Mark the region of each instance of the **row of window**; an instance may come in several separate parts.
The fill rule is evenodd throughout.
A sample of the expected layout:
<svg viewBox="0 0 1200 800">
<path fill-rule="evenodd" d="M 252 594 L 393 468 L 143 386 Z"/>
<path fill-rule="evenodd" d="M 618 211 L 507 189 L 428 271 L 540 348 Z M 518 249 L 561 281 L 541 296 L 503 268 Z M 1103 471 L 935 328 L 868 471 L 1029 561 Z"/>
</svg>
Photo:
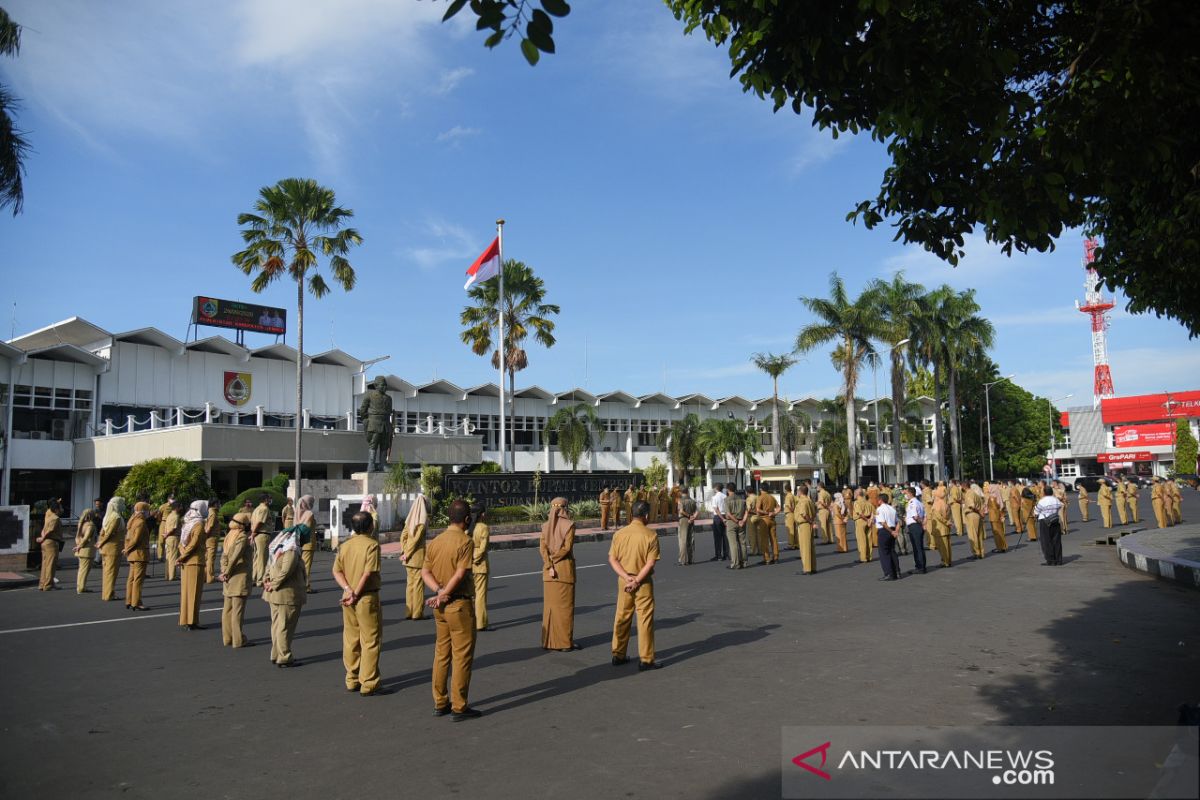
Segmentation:
<svg viewBox="0 0 1200 800">
<path fill-rule="evenodd" d="M 90 390 L 36 386 L 18 384 L 13 386 L 13 402 L 14 408 L 52 409 L 62 411 L 91 411 L 94 392 Z M 0 404 L 7 404 L 8 386 L 0 386 Z"/>
</svg>

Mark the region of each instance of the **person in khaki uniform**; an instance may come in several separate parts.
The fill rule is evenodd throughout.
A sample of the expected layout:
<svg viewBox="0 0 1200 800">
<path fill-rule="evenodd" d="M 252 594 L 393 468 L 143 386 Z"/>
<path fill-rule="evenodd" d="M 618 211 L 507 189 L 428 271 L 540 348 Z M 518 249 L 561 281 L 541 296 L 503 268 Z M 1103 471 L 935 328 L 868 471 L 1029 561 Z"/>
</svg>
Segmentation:
<svg viewBox="0 0 1200 800">
<path fill-rule="evenodd" d="M 972 560 L 978 560 L 984 558 L 984 551 L 982 521 L 982 516 L 984 509 L 984 499 L 981 490 L 975 485 L 971 485 L 966 491 L 962 492 L 962 506 L 968 537 L 972 552 Z"/>
<path fill-rule="evenodd" d="M 573 551 L 576 530 L 574 521 L 570 518 L 567 499 L 557 496 L 552 500 L 547 521 L 543 524 L 539 544 L 539 552 L 543 562 L 542 572 L 543 584 L 543 616 L 541 630 L 541 645 L 543 649 L 565 652 L 580 649 L 573 639 L 574 623 L 576 566 Z"/>
<path fill-rule="evenodd" d="M 425 599 L 422 572 L 426 556 L 426 530 L 428 519 L 428 502 L 423 495 L 418 495 L 410 507 L 401 536 L 401 560 L 406 568 L 406 619 L 419 620 L 424 618 Z"/>
<path fill-rule="evenodd" d="M 761 536 L 759 528 L 760 520 L 757 511 L 757 494 L 751 486 L 747 486 L 746 491 L 747 518 L 746 529 L 746 556 L 761 555 Z"/>
<path fill-rule="evenodd" d="M 262 493 L 259 498 L 259 503 L 254 509 L 251 515 L 251 534 L 254 547 L 254 567 L 253 578 L 256 586 L 263 586 L 268 565 L 269 545 L 272 540 L 273 528 L 273 515 L 270 509 L 272 498 L 268 493 Z"/>
<path fill-rule="evenodd" d="M 606 486 L 601 492 L 598 499 L 600 509 L 601 521 L 601 530 L 608 530 L 609 526 L 610 506 L 610 488 Z"/>
<path fill-rule="evenodd" d="M 1159 478 L 1155 478 L 1151 490 L 1151 498 L 1152 510 L 1158 526 L 1161 529 L 1166 528 L 1168 525 L 1164 509 L 1164 488 L 1163 484 Z"/>
<path fill-rule="evenodd" d="M 1059 512 L 1061 530 L 1063 535 L 1069 534 L 1068 523 L 1068 504 L 1066 494 L 1065 485 L 1058 481 L 1054 481 L 1053 486 L 1053 496 L 1058 500 L 1061 505 Z"/>
<path fill-rule="evenodd" d="M 1113 497 L 1117 511 L 1119 520 L 1121 525 L 1126 525 L 1129 521 L 1127 513 L 1126 500 L 1127 496 L 1126 487 L 1126 480 L 1123 476 L 1114 488 Z"/>
<path fill-rule="evenodd" d="M 800 496 L 798 499 L 795 513 L 800 556 L 802 563 L 802 573 L 807 574 L 814 574 L 816 570 L 816 555 L 813 526 L 817 515 L 817 507 L 809 496 L 809 487 L 806 483 L 799 487 Z"/>
<path fill-rule="evenodd" d="M 317 541 L 317 533 L 314 514 L 315 498 L 311 495 L 303 495 L 298 500 L 292 520 L 292 526 L 304 526 L 300 534 L 301 548 L 300 552 L 305 571 L 306 593 L 311 594 L 317 592 L 311 587 L 312 571 Z M 372 516 L 372 529 L 375 530 L 375 520 Z"/>
<path fill-rule="evenodd" d="M 657 535 L 644 524 L 650 509 L 639 503 L 634 505 L 632 522 L 617 532 L 612 539 L 608 559 L 609 564 L 618 577 L 618 591 L 612 642 L 612 665 L 618 666 L 628 662 L 627 652 L 633 616 L 636 608 L 638 633 L 639 671 L 658 669 L 661 665 L 655 661 L 654 618 L 655 605 L 652 574 L 660 555 Z"/>
<path fill-rule="evenodd" d="M 57 567 L 57 560 L 62 544 L 62 525 L 61 521 L 62 507 L 58 500 L 54 499 L 48 502 L 47 509 L 45 513 L 42 531 L 35 541 L 40 545 L 42 560 L 39 585 L 39 591 L 50 591 L 58 588 L 55 584 L 55 575 Z"/>
<path fill-rule="evenodd" d="M 487 600 L 489 576 L 489 559 L 490 529 L 486 522 L 486 510 L 482 504 L 476 503 L 471 509 L 474 524 L 471 535 L 473 547 L 472 562 L 472 572 L 474 587 L 475 630 L 488 630 Z"/>
<path fill-rule="evenodd" d="M 102 580 L 101 601 L 112 601 L 116 599 L 115 590 L 119 567 L 119 558 L 126 531 L 126 525 L 123 517 L 125 502 L 122 497 L 112 497 L 108 503 L 98 539 L 98 547 L 102 561 Z"/>
<path fill-rule="evenodd" d="M 1136 478 L 1128 481 L 1126 485 L 1126 502 L 1128 507 L 1129 519 L 1130 523 L 1137 523 L 1142 522 L 1140 516 L 1139 505 L 1140 487 Z"/>
<path fill-rule="evenodd" d="M 1177 483 L 1173 481 L 1169 481 L 1167 487 L 1169 491 L 1170 503 L 1170 510 L 1169 523 L 1173 525 L 1182 523 L 1181 504 L 1181 494 L 1180 489 Z"/>
<path fill-rule="evenodd" d="M 179 579 L 179 545 L 181 529 L 185 510 L 182 501 L 173 499 L 170 511 L 167 513 L 163 527 L 163 538 L 166 558 L 167 581 L 175 581 Z"/>
<path fill-rule="evenodd" d="M 1090 514 L 1089 510 L 1090 502 L 1090 497 L 1086 487 L 1077 482 L 1076 487 L 1078 494 L 1078 505 L 1082 522 L 1086 522 L 1090 521 Z"/>
<path fill-rule="evenodd" d="M 818 488 L 816 500 L 817 514 L 817 520 L 824 543 L 829 544 L 834 541 L 831 525 L 831 511 L 832 497 L 824 484 L 818 484 Z"/>
<path fill-rule="evenodd" d="M 217 498 L 210 498 L 208 503 L 209 509 L 207 518 L 204 524 L 204 567 L 205 583 L 210 584 L 216 582 L 216 553 L 218 540 L 223 534 L 219 511 L 220 506 Z"/>
<path fill-rule="evenodd" d="M 874 517 L 874 510 L 863 489 L 859 488 L 855 493 L 855 499 L 851 509 L 851 515 L 854 525 L 856 544 L 859 558 L 857 563 L 868 563 L 872 558 L 870 531 Z"/>
<path fill-rule="evenodd" d="M 1009 480 L 1004 485 L 1004 493 L 1008 518 L 1015 532 L 1018 532 L 1024 528 L 1020 518 L 1020 493 L 1019 488 L 1014 481 Z"/>
<path fill-rule="evenodd" d="M 797 550 L 799 546 L 794 512 L 797 502 L 797 497 L 791 490 L 791 485 L 786 485 L 784 489 L 784 496 L 782 505 L 785 516 L 785 528 L 787 532 L 789 550 Z"/>
<path fill-rule="evenodd" d="M 950 508 L 944 491 L 938 491 L 933 494 L 934 498 L 928 514 L 931 534 L 934 541 L 935 548 L 941 559 L 941 567 L 946 568 L 952 566 L 952 549 L 950 537 Z"/>
<path fill-rule="evenodd" d="M 689 495 L 683 495 L 680 500 L 677 511 L 678 523 L 679 564 L 686 566 L 694 563 L 694 526 L 699 513 L 699 508 L 694 498 Z"/>
<path fill-rule="evenodd" d="M 633 503 L 637 500 L 637 491 L 631 484 L 624 493 L 623 498 L 623 513 L 626 520 L 631 519 L 630 515 Z"/>
<path fill-rule="evenodd" d="M 101 500 L 95 499 L 93 508 L 87 510 L 80 518 L 78 523 L 73 552 L 79 561 L 77 573 L 76 592 L 80 594 L 92 591 L 87 588 L 87 579 L 92 567 L 92 562 L 95 555 L 95 547 L 101 519 Z"/>
<path fill-rule="evenodd" d="M 378 665 L 381 648 L 383 620 L 379 594 L 380 587 L 381 548 L 374 534 L 374 521 L 370 514 L 359 511 L 351 517 L 352 536 L 338 548 L 333 567 L 333 578 L 343 591 L 341 602 L 343 625 L 343 661 L 345 669 L 345 689 L 365 697 L 389 694 L 391 690 L 379 686 L 380 674 Z"/>
<path fill-rule="evenodd" d="M 1111 511 L 1113 503 L 1113 491 L 1111 486 L 1106 482 L 1102 481 L 1099 486 L 1097 494 L 1102 520 L 1103 528 L 1112 528 L 1112 515 Z"/>
<path fill-rule="evenodd" d="M 1026 529 L 1030 541 L 1037 541 L 1037 520 L 1034 510 L 1036 503 L 1042 495 L 1041 483 L 1032 483 L 1024 488 L 1021 495 L 1022 511 L 1022 516 L 1025 521 Z"/>
<path fill-rule="evenodd" d="M 293 502 L 293 497 L 286 497 L 284 505 L 280 512 L 281 530 L 291 527 L 296 523 L 296 508 Z"/>
<path fill-rule="evenodd" d="M 294 531 L 286 531 L 278 534 L 267 546 L 268 562 L 263 581 L 263 599 L 270 604 L 272 645 L 271 650 L 271 661 L 281 668 L 298 666 L 300 662 L 294 659 L 291 646 L 301 610 L 306 601 L 304 569 L 298 551 L 300 543 Z"/>
<path fill-rule="evenodd" d="M 620 526 L 622 499 L 620 489 L 614 488 L 610 490 L 609 517 L 609 522 L 611 526 L 618 527 Z"/>
<path fill-rule="evenodd" d="M 127 526 L 122 551 L 129 565 L 125 594 L 126 608 L 130 610 L 148 610 L 141 602 L 147 562 L 149 558 L 150 541 L 154 516 L 147 501 L 147 497 L 143 492 L 135 505 Z"/>
<path fill-rule="evenodd" d="M 1003 495 L 998 484 L 993 484 L 988 487 L 987 502 L 987 507 L 989 522 L 991 527 L 994 546 L 992 552 L 997 554 L 1007 552 L 1007 544 L 1005 535 L 1003 515 Z"/>
<path fill-rule="evenodd" d="M 843 493 L 834 493 L 831 509 L 831 515 L 837 547 L 836 551 L 840 553 L 848 553 L 847 530 L 847 522 L 849 515 L 849 509 Z"/>
<path fill-rule="evenodd" d="M 778 564 L 779 553 L 776 516 L 778 509 L 778 504 L 773 494 L 764 488 L 758 495 L 756 506 L 759 522 L 760 549 L 763 557 L 763 564 Z"/>
<path fill-rule="evenodd" d="M 963 488 L 958 481 L 951 481 L 949 487 L 949 500 L 951 511 L 951 516 L 955 531 L 955 535 L 962 536 L 964 529 L 964 492 Z"/>
<path fill-rule="evenodd" d="M 244 637 L 243 627 L 245 605 L 252 583 L 252 550 L 249 544 L 248 532 L 252 524 L 250 514 L 238 513 L 231 520 L 222 547 L 219 580 L 222 584 L 223 604 L 221 621 L 223 645 L 237 648 L 251 646 L 255 644 Z"/>
<path fill-rule="evenodd" d="M 202 558 L 204 550 L 204 527 L 208 512 L 208 502 L 201 500 L 196 500 L 191 503 L 180 527 L 178 562 L 180 569 L 180 602 L 179 625 L 186 630 L 201 630 L 199 615 L 202 599 L 203 583 Z"/>
<path fill-rule="evenodd" d="M 167 500 L 162 504 L 158 508 L 153 514 L 154 520 L 157 524 L 157 561 L 162 562 L 167 561 L 167 546 L 166 535 L 168 519 L 174 507 L 174 496 L 169 496 Z"/>
<path fill-rule="evenodd" d="M 745 499 L 741 491 L 731 489 L 725 504 L 725 522 L 727 543 L 730 553 L 730 564 L 728 569 L 741 569 L 745 567 L 747 558 L 746 549 L 746 526 L 748 522 L 749 510 Z"/>
<path fill-rule="evenodd" d="M 471 523 L 468 505 L 463 500 L 454 500 L 447 507 L 449 526 L 429 543 L 421 574 L 424 584 L 436 595 L 426 602 L 434 611 L 436 638 L 432 675 L 432 689 L 435 715 L 442 716 L 452 712 L 455 722 L 479 717 L 483 713 L 469 706 L 468 697 L 476 639 L 476 631 L 472 596 L 473 588 L 472 563 L 474 547 L 472 540 L 464 533 Z"/>
</svg>

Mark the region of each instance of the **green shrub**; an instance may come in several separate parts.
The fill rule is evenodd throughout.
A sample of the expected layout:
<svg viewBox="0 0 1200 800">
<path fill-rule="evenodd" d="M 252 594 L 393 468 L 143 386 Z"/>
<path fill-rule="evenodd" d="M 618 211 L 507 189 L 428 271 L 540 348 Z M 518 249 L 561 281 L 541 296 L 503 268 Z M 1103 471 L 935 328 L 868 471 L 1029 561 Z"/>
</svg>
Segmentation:
<svg viewBox="0 0 1200 800">
<path fill-rule="evenodd" d="M 599 518 L 600 514 L 600 506 L 598 501 L 594 500 L 584 500 L 569 504 L 568 509 L 572 517 L 577 520 L 584 519 L 592 519 Z"/>
<path fill-rule="evenodd" d="M 485 460 L 477 465 L 470 465 L 460 471 L 464 473 L 479 474 L 489 474 L 501 472 L 499 464 L 495 462 Z"/>
<path fill-rule="evenodd" d="M 547 521 L 550 507 L 550 503 L 544 503 L 540 502 L 525 505 L 521 507 L 525 514 L 526 521 L 533 522 L 542 522 Z"/>
<path fill-rule="evenodd" d="M 127 509 L 131 509 L 140 492 L 147 492 L 152 506 L 162 505 L 171 495 L 186 505 L 195 500 L 209 500 L 215 494 L 199 464 L 176 458 L 159 458 L 135 464 L 115 490 L 115 495 L 125 498 Z"/>
<path fill-rule="evenodd" d="M 259 501 L 259 496 L 264 492 L 270 495 L 272 499 L 272 512 L 277 515 L 285 504 L 286 500 L 285 494 L 273 486 L 265 486 L 248 490 L 241 493 L 233 500 L 222 505 L 219 512 L 222 519 L 226 522 L 239 511 L 244 501 L 248 498 L 256 507 Z"/>
<path fill-rule="evenodd" d="M 527 516 L 525 507 L 521 506 L 510 506 L 506 507 L 497 507 L 487 509 L 487 519 L 489 525 L 523 522 L 527 521 Z"/>
</svg>

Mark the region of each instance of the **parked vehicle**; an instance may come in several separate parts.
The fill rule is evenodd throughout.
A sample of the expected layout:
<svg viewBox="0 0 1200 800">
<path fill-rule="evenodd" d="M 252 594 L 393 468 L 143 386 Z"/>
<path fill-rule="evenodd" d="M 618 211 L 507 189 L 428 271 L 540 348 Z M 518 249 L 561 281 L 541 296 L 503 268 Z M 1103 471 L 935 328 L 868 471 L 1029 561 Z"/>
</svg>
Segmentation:
<svg viewBox="0 0 1200 800">
<path fill-rule="evenodd" d="M 1193 489 L 1200 491 L 1200 476 L 1194 474 L 1180 474 L 1175 476 L 1174 479 L 1177 483 L 1189 486 Z"/>
<path fill-rule="evenodd" d="M 1111 487 L 1115 487 L 1117 482 L 1106 475 L 1083 475 L 1076 478 L 1074 483 L 1075 487 L 1085 487 L 1089 493 L 1096 493 L 1103 482 Z"/>
</svg>

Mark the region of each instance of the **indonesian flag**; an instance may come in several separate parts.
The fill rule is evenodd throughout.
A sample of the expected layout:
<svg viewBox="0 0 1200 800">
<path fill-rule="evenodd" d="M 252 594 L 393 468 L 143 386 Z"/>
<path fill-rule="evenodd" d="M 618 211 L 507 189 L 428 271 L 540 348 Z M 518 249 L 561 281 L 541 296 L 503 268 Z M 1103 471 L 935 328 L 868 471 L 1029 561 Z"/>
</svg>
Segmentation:
<svg viewBox="0 0 1200 800">
<path fill-rule="evenodd" d="M 469 289 L 474 283 L 483 281 L 498 275 L 500 266 L 500 247 L 498 236 L 466 271 L 468 278 L 463 290 Z"/>
</svg>

